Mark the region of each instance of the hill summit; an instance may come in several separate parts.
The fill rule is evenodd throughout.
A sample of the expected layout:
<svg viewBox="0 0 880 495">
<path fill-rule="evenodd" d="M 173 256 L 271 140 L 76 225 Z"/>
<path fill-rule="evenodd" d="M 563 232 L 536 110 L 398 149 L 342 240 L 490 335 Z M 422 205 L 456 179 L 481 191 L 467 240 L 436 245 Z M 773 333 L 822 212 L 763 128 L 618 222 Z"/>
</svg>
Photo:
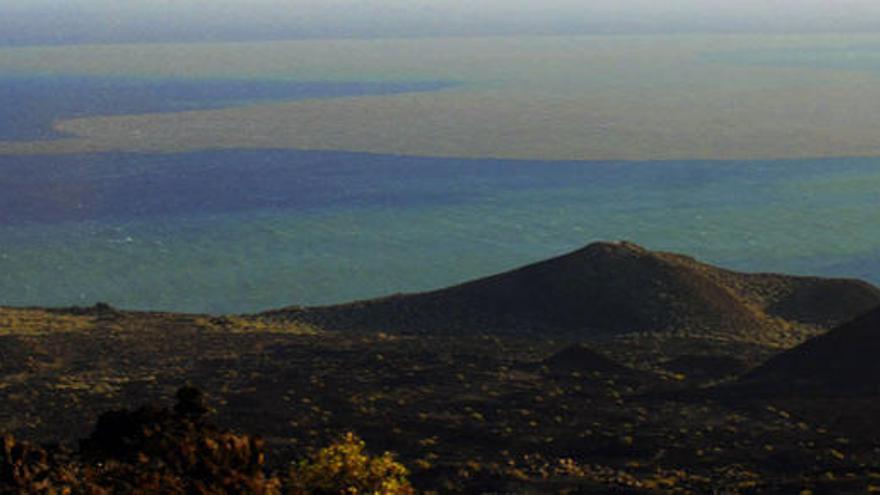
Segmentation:
<svg viewBox="0 0 880 495">
<path fill-rule="evenodd" d="M 856 280 L 740 273 L 718 268 L 679 254 L 651 251 L 630 242 L 597 242 L 570 253 L 500 274 L 435 291 L 400 295 L 333 306 L 305 308 L 292 307 L 266 313 L 272 316 L 305 321 L 328 329 L 436 333 L 509 333 L 534 332 L 594 337 L 643 332 L 671 332 L 791 346 L 820 329 L 827 329 L 880 304 L 880 289 Z"/>
</svg>

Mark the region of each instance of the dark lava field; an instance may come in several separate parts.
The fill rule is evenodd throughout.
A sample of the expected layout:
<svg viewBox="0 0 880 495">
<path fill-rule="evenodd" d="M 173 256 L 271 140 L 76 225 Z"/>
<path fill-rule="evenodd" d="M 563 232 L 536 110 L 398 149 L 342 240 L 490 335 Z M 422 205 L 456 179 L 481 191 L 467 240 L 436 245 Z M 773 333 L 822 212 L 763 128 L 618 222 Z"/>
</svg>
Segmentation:
<svg viewBox="0 0 880 495">
<path fill-rule="evenodd" d="M 562 257 L 443 290 L 319 308 L 289 307 L 253 315 L 193 315 L 123 311 L 103 304 L 88 308 L 0 308 L 0 432 L 74 456 L 102 412 L 154 403 L 167 404 L 182 385 L 204 390 L 212 421 L 221 428 L 262 438 L 266 445 L 265 473 L 274 473 L 348 432 L 357 433 L 372 453 L 392 452 L 407 469 L 415 491 L 442 493 L 880 493 L 880 308 L 880 290 L 862 281 L 738 273 L 707 265 L 682 255 L 652 252 L 628 243 L 598 243 Z M 0 473 L 3 493 L 19 493 L 8 479 L 9 448 Z"/>
</svg>

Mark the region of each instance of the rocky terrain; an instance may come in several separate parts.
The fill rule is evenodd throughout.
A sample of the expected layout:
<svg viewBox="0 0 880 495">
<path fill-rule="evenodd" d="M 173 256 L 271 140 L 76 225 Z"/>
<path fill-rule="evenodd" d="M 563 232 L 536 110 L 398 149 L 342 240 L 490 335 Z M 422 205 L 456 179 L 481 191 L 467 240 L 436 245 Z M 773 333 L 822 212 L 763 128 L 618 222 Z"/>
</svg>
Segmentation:
<svg viewBox="0 0 880 495">
<path fill-rule="evenodd" d="M 877 362 L 880 291 L 866 282 L 730 272 L 677 254 L 652 252 L 628 243 L 600 243 L 559 258 L 444 290 L 320 308 L 289 308 L 256 315 L 220 316 L 132 312 L 101 306 L 61 309 L 0 308 L 0 431 L 82 461 L 87 449 L 77 441 L 94 433 L 95 421 L 106 411 L 167 402 L 182 385 L 194 385 L 207 392 L 206 405 L 217 428 L 259 437 L 266 459 L 250 472 L 281 484 L 291 460 L 303 459 L 351 430 L 361 437 L 373 453 L 394 452 L 417 490 L 446 493 L 860 493 L 880 490 L 880 432 L 874 419 L 880 411 Z"/>
</svg>

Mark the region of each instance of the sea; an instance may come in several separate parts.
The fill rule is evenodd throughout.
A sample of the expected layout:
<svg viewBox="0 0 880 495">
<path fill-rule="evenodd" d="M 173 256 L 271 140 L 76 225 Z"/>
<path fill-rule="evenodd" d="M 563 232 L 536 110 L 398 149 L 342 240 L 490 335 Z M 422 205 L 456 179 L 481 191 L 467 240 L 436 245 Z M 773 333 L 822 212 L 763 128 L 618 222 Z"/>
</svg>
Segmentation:
<svg viewBox="0 0 880 495">
<path fill-rule="evenodd" d="M 105 302 L 122 308 L 213 313 L 246 313 L 293 305 L 319 305 L 440 288 L 556 256 L 600 240 L 630 240 L 651 249 L 681 252 L 731 269 L 840 277 L 856 277 L 880 284 L 880 157 L 860 157 L 772 160 L 576 161 L 407 156 L 323 150 L 259 149 L 226 149 L 167 153 L 126 151 L 68 154 L 0 155 L 0 304 L 18 306 L 73 306 Z M 252 105 L 260 102 L 379 95 L 442 90 L 455 86 L 460 78 L 436 79 L 297 80 L 48 74 L 19 72 L 0 77 L 0 141 L 58 140 L 52 124 L 60 119 L 88 116 L 171 112 Z"/>
</svg>

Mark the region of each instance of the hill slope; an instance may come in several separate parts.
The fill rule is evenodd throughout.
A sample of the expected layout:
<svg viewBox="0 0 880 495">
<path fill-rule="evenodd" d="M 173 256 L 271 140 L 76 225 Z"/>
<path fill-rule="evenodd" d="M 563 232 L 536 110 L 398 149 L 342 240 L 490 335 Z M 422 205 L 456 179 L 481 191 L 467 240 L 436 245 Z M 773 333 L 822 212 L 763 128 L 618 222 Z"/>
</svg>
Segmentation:
<svg viewBox="0 0 880 495">
<path fill-rule="evenodd" d="M 325 307 L 280 309 L 265 315 L 313 323 L 327 329 L 448 333 L 466 332 L 511 333 L 532 331 L 558 335 L 603 336 L 639 332 L 673 332 L 790 346 L 819 331 L 828 328 L 880 304 L 880 290 L 862 281 L 763 274 L 744 274 L 718 268 L 681 255 L 650 251 L 629 242 L 605 243 L 593 243 L 577 251 L 519 269 L 440 290 Z"/>
<path fill-rule="evenodd" d="M 602 373 L 623 375 L 634 373 L 631 369 L 621 365 L 604 355 L 582 344 L 572 344 L 543 360 L 541 364 L 551 371 L 558 373 Z"/>
<path fill-rule="evenodd" d="M 747 387 L 761 390 L 810 396 L 821 395 L 880 395 L 880 307 L 825 334 L 810 340 L 773 358 L 744 377 L 741 382 Z"/>
</svg>

